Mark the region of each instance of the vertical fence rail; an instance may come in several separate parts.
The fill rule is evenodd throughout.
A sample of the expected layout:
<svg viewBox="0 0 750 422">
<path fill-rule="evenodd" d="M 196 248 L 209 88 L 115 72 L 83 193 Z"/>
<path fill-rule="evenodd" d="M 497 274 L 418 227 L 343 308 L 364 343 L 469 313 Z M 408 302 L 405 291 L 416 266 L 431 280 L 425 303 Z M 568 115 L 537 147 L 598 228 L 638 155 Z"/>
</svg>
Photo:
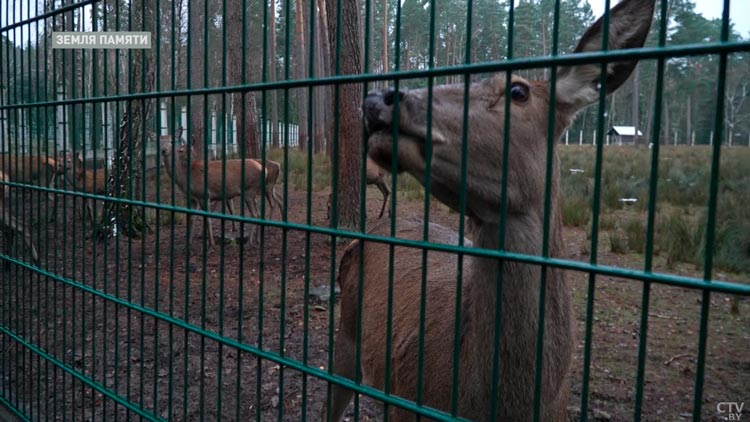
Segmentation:
<svg viewBox="0 0 750 422">
<path fill-rule="evenodd" d="M 346 50 L 344 6 L 353 0 L 333 0 L 335 13 L 322 22 L 318 1 L 191 0 L 183 2 L 132 0 L 127 11 L 105 0 L 26 2 L 7 0 L 0 7 L 0 168 L 2 248 L 0 252 L 0 406 L 19 420 L 313 420 L 334 410 L 330 399 L 339 387 L 354 391 L 353 419 L 391 419 L 396 411 L 414 412 L 418 420 L 460 421 L 467 410 L 459 389 L 474 382 L 462 368 L 464 332 L 473 315 L 462 305 L 472 258 L 494 261 L 499 269 L 492 288 L 494 321 L 485 351 L 492 404 L 483 414 L 494 421 L 504 411 L 500 388 L 503 371 L 505 270 L 512 265 L 540 268 L 539 290 L 535 292 L 534 374 L 528 419 L 544 421 L 544 373 L 553 363 L 546 360 L 552 271 L 564 270 L 585 274 L 581 348 L 580 420 L 587 421 L 592 411 L 597 294 L 603 278 L 623 279 L 641 288 L 632 412 L 635 421 L 648 418 L 649 313 L 659 285 L 699 291 L 700 307 L 692 406 L 693 421 L 705 418 L 710 309 L 716 293 L 750 296 L 750 284 L 717 280 L 714 246 L 719 238 L 722 150 L 734 134 L 725 124 L 730 57 L 750 53 L 750 42 L 731 37 L 730 0 L 724 0 L 719 40 L 687 45 L 669 45 L 668 0 L 659 0 L 654 46 L 610 52 L 610 16 L 604 15 L 601 51 L 562 55 L 562 0 L 553 2 L 549 54 L 524 58 L 517 2 L 506 2 L 498 25 L 508 46 L 495 61 L 481 61 L 480 18 L 485 2 L 466 0 L 457 57 L 441 66 L 439 28 L 455 16 L 442 14 L 438 0 L 423 0 L 429 43 L 423 58 L 408 56 L 409 2 L 391 1 L 386 13 L 394 13 L 382 44 L 393 50 L 394 62 L 379 72 L 374 41 L 380 1 L 362 1 L 363 69 L 359 74 L 344 74 L 342 52 Z M 609 64 L 632 60 L 656 61 L 646 217 L 642 270 L 601 264 L 605 161 L 607 127 L 607 91 L 598 89 L 594 138 L 589 251 L 587 262 L 554 255 L 553 241 L 557 131 L 558 69 L 590 63 L 602 70 L 599 87 L 607 86 Z M 502 116 L 503 135 L 497 137 L 501 175 L 497 250 L 469 245 L 475 210 L 468 188 L 472 172 L 471 140 L 477 103 L 471 95 L 477 75 L 504 74 L 504 91 L 511 94 L 513 79 L 539 70 L 550 73 L 543 162 L 544 188 L 539 252 L 530 254 L 507 249 L 510 184 L 513 137 L 521 127 L 509 111 Z M 702 278 L 657 272 L 658 219 L 664 130 L 670 130 L 663 108 L 670 59 L 717 55 L 716 104 L 712 119 Z M 343 228 L 339 216 L 343 196 L 339 148 L 359 142 L 366 153 L 369 146 L 367 128 L 359 139 L 343 139 L 339 130 L 346 85 L 356 84 L 365 98 L 373 87 L 389 84 L 397 94 L 413 86 L 425 87 L 423 196 L 417 202 L 398 192 L 411 180 L 403 175 L 398 152 L 391 159 L 391 216 L 383 236 L 368 231 L 368 155 L 361 155 L 358 227 Z M 441 321 L 451 367 L 444 368 L 453 388 L 440 409 L 431 407 L 428 344 L 432 254 L 456 256 L 450 321 Z M 401 252 L 410 248 L 420 250 L 417 296 L 410 298 L 417 314 L 414 392 L 411 399 L 398 396 L 399 359 L 407 354 L 394 339 L 400 325 L 397 263 Z M 373 388 L 364 367 L 368 362 L 366 314 L 366 245 L 387 245 L 382 284 L 388 287 L 382 324 L 383 388 Z M 336 368 L 337 335 L 344 327 L 336 294 L 339 260 L 356 249 L 358 261 L 353 377 L 342 376 Z M 156 48 L 148 50 L 51 49 L 51 31 L 150 31 Z M 461 141 L 456 178 L 461 181 L 452 215 L 435 206 L 445 182 L 433 174 L 441 158 L 434 149 L 445 141 Z M 461 114 L 454 122 L 439 122 L 440 78 L 459 80 Z M 319 97 L 330 97 L 332 158 L 316 153 L 317 126 L 330 123 L 313 121 Z M 444 215 L 456 219 L 456 244 L 437 243 L 429 228 Z M 408 147 L 416 135 L 401 130 L 402 114 L 395 112 L 389 129 L 394 151 Z M 399 224 L 412 210 L 421 208 L 424 224 L 415 238 L 402 238 Z M 330 221 L 321 217 L 322 194 L 315 191 L 323 172 L 330 173 Z M 333 26 L 331 51 L 320 51 L 316 38 Z M 328 288 L 329 296 L 316 302 L 310 298 L 317 283 Z M 270 41 L 268 28 L 278 24 L 284 48 Z M 234 49 L 241 49 L 239 72 L 229 66 Z M 298 56 L 295 34 L 310 37 Z M 224 23 L 240 11 L 241 29 Z M 317 62 L 331 59 L 329 74 L 321 74 Z M 218 229 L 217 246 L 206 240 L 210 228 Z M 456 126 L 456 139 L 445 139 L 445 126 Z M 405 103 L 400 94 L 392 97 L 394 111 Z M 500 104 L 510 111 L 513 99 L 507 93 Z M 235 168 L 233 159 L 256 155 L 257 163 L 245 159 Z M 272 150 L 275 135 L 281 134 L 283 148 Z M 360 241 L 356 248 L 343 246 L 342 240 Z M 281 94 L 281 107 L 267 98 Z M 239 199 L 240 211 L 232 210 L 233 199 Z M 301 77 L 292 75 L 301 60 Z M 257 169 L 257 184 L 247 183 Z M 278 181 L 270 176 L 279 164 Z M 270 120 L 279 110 L 283 121 Z M 297 118 L 306 109 L 306 123 Z"/>
</svg>

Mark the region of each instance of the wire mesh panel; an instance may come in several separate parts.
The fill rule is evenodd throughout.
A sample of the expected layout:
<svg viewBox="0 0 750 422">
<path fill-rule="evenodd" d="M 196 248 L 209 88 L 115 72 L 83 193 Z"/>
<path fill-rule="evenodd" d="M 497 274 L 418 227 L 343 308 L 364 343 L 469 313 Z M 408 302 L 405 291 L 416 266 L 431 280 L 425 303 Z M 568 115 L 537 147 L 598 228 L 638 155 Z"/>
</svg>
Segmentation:
<svg viewBox="0 0 750 422">
<path fill-rule="evenodd" d="M 713 13 L 686 0 L 558 1 L 408 1 L 100 0 L 31 2 L 6 0 L 0 4 L 0 178 L 3 239 L 0 307 L 0 417 L 22 420 L 583 420 L 741 420 L 749 399 L 750 247 L 750 163 L 750 31 L 745 2 L 725 0 Z"/>
</svg>

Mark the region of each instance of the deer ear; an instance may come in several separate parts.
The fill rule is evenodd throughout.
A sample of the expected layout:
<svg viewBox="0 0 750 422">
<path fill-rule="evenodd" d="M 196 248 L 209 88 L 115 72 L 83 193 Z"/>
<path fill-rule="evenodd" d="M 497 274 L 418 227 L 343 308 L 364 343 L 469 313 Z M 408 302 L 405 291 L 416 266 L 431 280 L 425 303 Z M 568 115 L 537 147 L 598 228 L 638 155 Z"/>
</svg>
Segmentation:
<svg viewBox="0 0 750 422">
<path fill-rule="evenodd" d="M 610 14 L 608 44 L 609 50 L 639 48 L 643 46 L 650 30 L 654 10 L 655 0 L 622 0 L 618 5 L 611 9 Z M 590 63 L 581 65 L 562 67 L 558 70 L 556 92 L 558 102 L 568 104 L 580 109 L 594 102 L 599 98 L 599 86 L 601 71 L 601 63 Z M 623 62 L 612 62 L 607 64 L 607 75 L 605 85 L 606 93 L 610 94 L 622 85 L 629 77 L 637 64 L 637 60 Z M 593 52 L 602 50 L 602 45 L 604 30 L 604 20 L 601 16 L 583 35 L 574 53 Z"/>
<path fill-rule="evenodd" d="M 181 125 L 180 127 L 178 127 L 175 133 L 175 137 L 176 139 L 180 139 L 182 138 L 183 128 Z"/>
</svg>

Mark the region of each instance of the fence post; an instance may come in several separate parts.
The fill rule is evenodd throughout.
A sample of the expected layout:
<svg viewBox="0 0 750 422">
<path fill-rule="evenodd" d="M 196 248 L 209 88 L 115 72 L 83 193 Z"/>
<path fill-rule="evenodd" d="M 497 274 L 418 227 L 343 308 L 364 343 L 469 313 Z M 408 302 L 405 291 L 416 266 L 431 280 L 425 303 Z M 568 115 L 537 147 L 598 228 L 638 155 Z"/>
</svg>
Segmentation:
<svg viewBox="0 0 750 422">
<path fill-rule="evenodd" d="M 187 121 L 187 114 L 186 107 L 182 107 L 181 110 L 181 127 L 183 127 L 183 139 L 190 139 L 189 136 Z"/>
<path fill-rule="evenodd" d="M 695 144 L 695 131 L 693 131 L 691 137 L 691 146 L 694 146 Z"/>
<path fill-rule="evenodd" d="M 67 145 L 67 129 L 66 131 L 67 123 L 67 109 L 65 105 L 61 105 L 56 107 L 56 117 L 58 128 L 57 132 L 58 136 L 62 136 L 62 139 L 55 139 L 59 149 L 66 149 Z M 61 83 L 58 87 L 57 96 L 57 101 L 63 101 L 65 98 L 64 90 Z"/>
<path fill-rule="evenodd" d="M 216 112 L 214 109 L 211 113 L 211 144 L 214 145 L 217 143 L 217 132 L 216 134 L 217 126 L 217 119 Z"/>
<path fill-rule="evenodd" d="M 673 132 L 674 146 L 677 146 L 678 142 L 678 137 L 677 139 L 678 133 L 678 131 L 676 130 Z"/>
<path fill-rule="evenodd" d="M 166 103 L 162 102 L 160 104 L 160 112 L 161 110 L 160 117 L 160 135 L 163 136 L 167 135 L 169 130 L 168 120 L 167 109 Z"/>
<path fill-rule="evenodd" d="M 579 134 L 579 146 L 582 145 L 583 139 L 583 131 L 580 131 Z"/>
<path fill-rule="evenodd" d="M 711 131 L 710 134 L 710 140 L 709 145 L 712 146 L 713 144 L 713 131 Z"/>
<path fill-rule="evenodd" d="M 567 146 L 569 143 L 569 131 L 566 131 L 565 136 L 565 145 Z"/>
<path fill-rule="evenodd" d="M 731 130 L 729 131 L 728 146 L 731 147 L 732 147 L 733 133 L 733 131 Z"/>
<path fill-rule="evenodd" d="M 596 146 L 596 130 L 593 131 L 592 145 L 595 146 Z"/>
</svg>

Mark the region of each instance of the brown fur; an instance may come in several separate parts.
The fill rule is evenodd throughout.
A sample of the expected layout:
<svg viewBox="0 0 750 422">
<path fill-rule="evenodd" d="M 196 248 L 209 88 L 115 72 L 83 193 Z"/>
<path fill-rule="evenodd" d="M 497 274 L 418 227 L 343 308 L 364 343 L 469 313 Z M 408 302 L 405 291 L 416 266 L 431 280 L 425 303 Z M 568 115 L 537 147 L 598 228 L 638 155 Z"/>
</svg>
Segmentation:
<svg viewBox="0 0 750 422">
<path fill-rule="evenodd" d="M 228 201 L 233 198 L 241 196 L 244 187 L 246 193 L 244 197 L 246 206 L 252 211 L 252 201 L 261 191 L 261 179 L 263 172 L 263 168 L 257 161 L 250 159 L 236 159 L 226 160 L 226 170 L 224 170 L 224 161 L 208 161 L 207 185 L 203 185 L 206 178 L 206 166 L 203 160 L 195 160 L 188 163 L 187 145 L 182 145 L 177 152 L 177 176 L 178 184 L 183 183 L 191 198 L 202 206 L 206 200 L 221 200 Z M 209 223 L 209 243 L 213 245 L 213 237 L 211 227 Z M 245 173 L 244 183 L 241 179 L 243 165 Z M 190 177 L 189 188 L 187 184 L 187 175 L 189 171 Z M 189 240 L 192 241 L 193 230 Z M 190 218 L 188 214 L 188 225 Z"/>
<path fill-rule="evenodd" d="M 95 170 L 84 169 L 84 163 L 83 158 L 79 153 L 75 157 L 71 154 L 66 155 L 63 160 L 57 162 L 56 174 L 64 174 L 66 178 L 72 185 L 74 189 L 91 194 L 106 195 L 107 177 L 104 169 L 93 169 Z M 84 201 L 85 211 L 87 212 L 92 224 L 94 224 L 96 216 L 95 203 L 93 199 L 86 198 Z"/>
<path fill-rule="evenodd" d="M 267 202 L 270 208 L 270 212 L 268 217 L 272 217 L 274 206 L 278 206 L 279 212 L 281 215 L 283 206 L 278 194 L 275 190 L 281 171 L 281 167 L 280 163 L 266 159 L 266 196 Z M 263 160 L 257 159 L 253 159 L 262 166 L 263 164 Z M 259 213 L 255 215 L 259 215 Z"/>
<path fill-rule="evenodd" d="M 380 212 L 378 218 L 382 218 L 387 204 L 390 191 L 387 180 L 387 172 L 368 157 L 366 163 L 366 181 L 367 185 L 375 184 L 383 196 L 383 200 Z M 331 219 L 332 203 L 332 193 L 329 193 L 327 204 L 327 218 Z M 388 211 L 390 217 L 390 208 Z"/>
<path fill-rule="evenodd" d="M 28 155 L 20 156 L 5 153 L 0 155 L 0 171 L 4 172 L 10 179 L 10 181 L 18 183 L 37 184 L 41 182 L 46 186 L 50 181 L 56 170 L 56 163 L 54 159 L 49 157 Z"/>
<path fill-rule="evenodd" d="M 512 99 L 509 112 L 505 107 L 505 73 L 470 85 L 468 108 L 468 163 L 466 185 L 462 185 L 461 156 L 465 88 L 463 84 L 435 87 L 432 111 L 432 193 L 437 199 L 457 210 L 464 191 L 474 247 L 498 250 L 500 222 L 506 223 L 505 251 L 531 255 L 542 255 L 550 95 L 548 82 L 532 83 L 513 75 L 512 83 L 528 87 L 528 99 Z M 567 421 L 568 375 L 573 348 L 572 303 L 564 272 L 554 267 L 545 268 L 513 261 L 498 261 L 464 255 L 460 313 L 458 416 L 476 420 L 489 421 L 493 402 L 497 403 L 499 421 L 530 420 L 533 414 L 541 282 L 543 273 L 546 287 L 540 420 Z M 334 372 L 348 378 L 355 378 L 359 271 L 364 271 L 362 307 L 362 371 L 364 383 L 385 390 L 385 353 L 390 245 L 356 241 L 348 246 L 340 265 L 341 321 L 335 345 Z M 449 412 L 453 391 L 453 363 L 458 255 L 429 251 L 427 265 L 423 404 Z M 424 183 L 426 176 L 425 160 L 427 90 L 401 92 L 400 109 L 394 110 L 389 91 L 372 92 L 365 100 L 363 110 L 369 129 L 369 154 L 379 165 L 389 169 L 396 154 L 400 171 L 408 172 Z M 422 250 L 396 247 L 394 254 L 392 358 L 391 392 L 412 401 L 417 395 L 420 306 L 423 268 Z M 599 84 L 598 64 L 560 68 L 554 132 L 557 140 L 579 110 L 599 98 L 590 91 Z M 624 0 L 611 11 L 610 40 L 615 49 L 641 46 L 651 24 L 654 0 Z M 564 257 L 559 204 L 559 163 L 553 153 L 551 181 L 549 256 Z M 504 122 L 507 111 L 511 114 L 508 155 L 507 214 L 501 216 Z M 334 386 L 331 419 L 340 420 L 354 393 Z M 601 23 L 596 23 L 582 38 L 578 51 L 592 51 L 601 47 Z M 399 221 L 396 237 L 422 240 L 423 222 Z M 607 88 L 609 94 L 627 79 L 633 66 L 615 64 Z M 429 229 L 430 241 L 456 244 L 459 238 L 448 229 L 433 225 Z M 497 287 L 502 286 L 499 344 L 495 342 Z M 391 121 L 394 112 L 399 113 L 399 150 L 394 150 Z M 493 354 L 499 346 L 499 384 L 492 385 Z M 391 407 L 394 421 L 415 421 L 413 414 Z M 390 236 L 390 225 L 384 222 L 370 232 Z"/>
</svg>

